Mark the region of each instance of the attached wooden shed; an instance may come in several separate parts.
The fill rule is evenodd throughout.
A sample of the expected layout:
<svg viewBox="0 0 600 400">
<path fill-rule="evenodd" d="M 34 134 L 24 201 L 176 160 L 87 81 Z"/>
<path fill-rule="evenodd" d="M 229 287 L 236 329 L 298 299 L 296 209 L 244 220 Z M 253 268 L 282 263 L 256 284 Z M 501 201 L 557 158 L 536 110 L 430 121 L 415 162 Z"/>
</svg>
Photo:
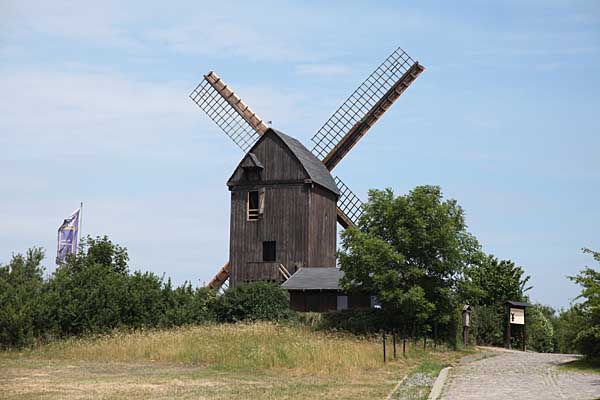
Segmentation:
<svg viewBox="0 0 600 400">
<path fill-rule="evenodd" d="M 347 294 L 342 291 L 340 287 L 340 281 L 343 276 L 343 271 L 337 268 L 301 268 L 280 286 L 289 291 L 290 297 L 290 306 L 293 310 L 300 311 L 325 312 L 327 311 L 360 308 L 369 308 L 371 305 L 371 296 L 360 294 Z"/>
</svg>

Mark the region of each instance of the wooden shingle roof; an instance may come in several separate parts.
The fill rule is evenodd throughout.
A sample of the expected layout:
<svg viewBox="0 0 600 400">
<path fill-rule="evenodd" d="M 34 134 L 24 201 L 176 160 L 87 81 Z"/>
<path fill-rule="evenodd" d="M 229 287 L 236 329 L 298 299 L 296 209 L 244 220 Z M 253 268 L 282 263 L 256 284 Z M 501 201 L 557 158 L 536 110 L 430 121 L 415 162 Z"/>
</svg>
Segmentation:
<svg viewBox="0 0 600 400">
<path fill-rule="evenodd" d="M 289 136 L 280 131 L 270 128 L 265 134 L 272 132 L 279 137 L 295 156 L 313 182 L 329 190 L 339 196 L 340 193 L 334 179 L 323 163 L 310 151 L 301 143 L 296 139 Z"/>
<path fill-rule="evenodd" d="M 289 290 L 340 290 L 340 281 L 343 276 L 343 272 L 339 269 L 334 267 L 323 268 L 313 267 L 308 268 L 301 268 L 297 271 L 285 282 L 280 286 L 284 289 Z"/>
</svg>

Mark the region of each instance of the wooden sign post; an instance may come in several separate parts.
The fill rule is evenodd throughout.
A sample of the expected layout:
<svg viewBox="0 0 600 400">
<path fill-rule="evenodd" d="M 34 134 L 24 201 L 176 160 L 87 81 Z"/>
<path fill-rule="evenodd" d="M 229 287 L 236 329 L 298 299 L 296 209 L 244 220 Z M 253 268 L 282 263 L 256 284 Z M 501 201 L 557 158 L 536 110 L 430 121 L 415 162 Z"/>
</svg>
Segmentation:
<svg viewBox="0 0 600 400">
<path fill-rule="evenodd" d="M 469 342 L 469 330 L 471 319 L 471 306 L 467 304 L 463 306 L 462 316 L 463 318 L 463 342 L 464 346 L 468 346 Z"/>
<path fill-rule="evenodd" d="M 511 348 L 512 330 L 512 325 L 518 325 L 522 326 L 521 332 L 522 334 L 522 350 L 526 352 L 526 343 L 527 337 L 526 333 L 525 316 L 525 308 L 531 306 L 527 303 L 514 301 L 506 301 L 507 313 L 507 320 L 505 340 L 505 347 L 509 349 Z"/>
</svg>

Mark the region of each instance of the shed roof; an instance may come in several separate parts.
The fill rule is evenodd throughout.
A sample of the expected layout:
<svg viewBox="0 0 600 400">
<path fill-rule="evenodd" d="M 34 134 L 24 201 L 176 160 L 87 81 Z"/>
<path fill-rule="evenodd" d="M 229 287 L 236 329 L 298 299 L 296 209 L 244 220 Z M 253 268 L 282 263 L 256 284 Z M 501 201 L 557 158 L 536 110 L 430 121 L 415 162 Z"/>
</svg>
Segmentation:
<svg viewBox="0 0 600 400">
<path fill-rule="evenodd" d="M 505 304 L 508 304 L 512 306 L 519 307 L 527 307 L 532 306 L 528 303 L 515 301 L 506 301 Z"/>
<path fill-rule="evenodd" d="M 283 288 L 289 290 L 340 290 L 340 281 L 344 274 L 340 269 L 333 267 L 322 268 L 318 267 L 311 267 L 309 268 L 301 268 L 297 271 L 285 282 L 280 286 Z"/>
<path fill-rule="evenodd" d="M 301 143 L 297 140 L 287 135 L 280 131 L 270 128 L 264 135 L 268 134 L 270 130 L 281 139 L 294 155 L 300 163 L 312 181 L 317 184 L 331 191 L 339 196 L 340 193 L 334 179 L 323 163 L 310 151 Z"/>
</svg>

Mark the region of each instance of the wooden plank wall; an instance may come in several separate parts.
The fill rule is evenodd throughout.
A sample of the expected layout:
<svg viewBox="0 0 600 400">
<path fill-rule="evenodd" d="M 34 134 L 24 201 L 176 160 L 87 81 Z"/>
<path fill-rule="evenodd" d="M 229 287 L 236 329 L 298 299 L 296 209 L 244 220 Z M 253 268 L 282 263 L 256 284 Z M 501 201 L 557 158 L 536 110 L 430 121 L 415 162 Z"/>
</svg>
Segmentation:
<svg viewBox="0 0 600 400">
<path fill-rule="evenodd" d="M 230 242 L 231 285 L 247 280 L 271 279 L 272 273 L 265 270 L 266 266 L 258 266 L 262 261 L 262 241 L 276 241 L 276 261 L 284 265 L 292 275 L 300 267 L 335 267 L 336 231 L 336 211 L 335 196 L 326 190 L 305 181 L 308 177 L 300 164 L 282 142 L 276 136 L 265 136 L 253 152 L 264 167 L 260 182 L 250 182 L 245 179 L 241 168 L 235 171 L 229 182 L 231 193 Z M 248 191 L 265 188 L 264 211 L 261 219 L 254 221 L 246 221 L 246 204 Z"/>
<path fill-rule="evenodd" d="M 336 267 L 336 230 L 337 226 L 336 217 L 336 199 L 334 194 L 315 184 L 310 193 L 308 248 L 308 265 L 311 267 Z"/>
<path fill-rule="evenodd" d="M 308 229 L 308 191 L 305 184 L 296 185 L 270 186 L 265 187 L 265 202 L 263 218 L 255 221 L 246 221 L 246 202 L 247 190 L 234 190 L 231 194 L 232 202 L 230 244 L 230 258 L 233 285 L 240 280 L 264 279 L 259 275 L 254 276 L 239 272 L 250 262 L 262 262 L 262 241 L 276 241 L 276 261 L 283 264 L 293 274 L 298 268 L 306 266 L 308 262 L 307 247 Z M 283 223 L 286 221 L 295 221 L 296 223 Z"/>
</svg>

